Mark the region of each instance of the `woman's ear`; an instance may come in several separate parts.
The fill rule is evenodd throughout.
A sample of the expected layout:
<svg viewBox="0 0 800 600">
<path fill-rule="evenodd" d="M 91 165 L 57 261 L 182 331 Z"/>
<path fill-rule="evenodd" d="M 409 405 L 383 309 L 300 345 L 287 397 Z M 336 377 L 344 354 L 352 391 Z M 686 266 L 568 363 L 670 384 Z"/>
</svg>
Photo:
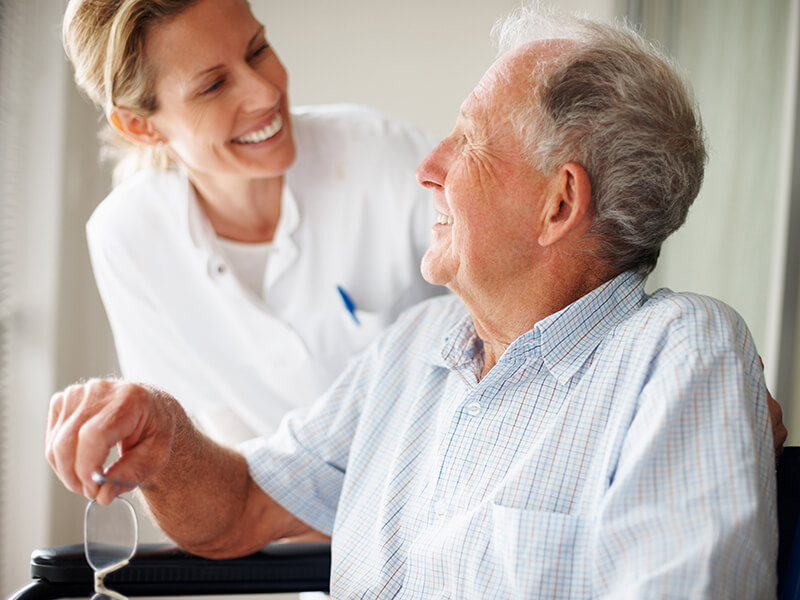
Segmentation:
<svg viewBox="0 0 800 600">
<path fill-rule="evenodd" d="M 156 131 L 152 124 L 151 120 L 125 108 L 114 107 L 108 115 L 108 120 L 115 128 L 132 141 L 146 145 L 153 145 L 164 141 L 163 137 Z"/>
<path fill-rule="evenodd" d="M 591 185 L 588 174 L 582 166 L 576 163 L 568 163 L 562 166 L 552 182 L 550 193 L 545 206 L 544 221 L 541 233 L 538 240 L 540 245 L 548 246 L 559 241 L 571 233 L 575 232 L 582 236 L 588 229 L 591 223 Z"/>
</svg>

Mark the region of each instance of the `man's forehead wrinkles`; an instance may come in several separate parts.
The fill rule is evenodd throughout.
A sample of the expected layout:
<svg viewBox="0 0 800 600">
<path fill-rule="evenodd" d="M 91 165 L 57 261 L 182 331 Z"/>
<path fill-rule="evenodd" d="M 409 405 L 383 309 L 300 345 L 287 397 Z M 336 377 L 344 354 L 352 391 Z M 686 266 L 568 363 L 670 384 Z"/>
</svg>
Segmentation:
<svg viewBox="0 0 800 600">
<path fill-rule="evenodd" d="M 509 78 L 505 68 L 495 68 L 488 70 L 463 103 L 461 109 L 462 116 L 474 116 L 477 111 L 491 109 L 496 103 L 498 89 L 502 86 L 507 85 Z"/>
</svg>

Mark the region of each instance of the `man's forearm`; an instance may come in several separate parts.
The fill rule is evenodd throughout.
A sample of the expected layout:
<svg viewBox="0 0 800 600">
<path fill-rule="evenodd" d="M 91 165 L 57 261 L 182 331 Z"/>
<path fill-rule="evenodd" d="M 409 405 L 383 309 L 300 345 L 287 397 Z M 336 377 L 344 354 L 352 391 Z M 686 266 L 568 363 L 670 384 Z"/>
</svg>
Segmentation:
<svg viewBox="0 0 800 600">
<path fill-rule="evenodd" d="M 97 484 L 94 472 L 102 469 L 111 449 L 118 447 L 119 459 L 108 468 L 108 478 L 138 483 L 156 521 L 173 540 L 191 552 L 210 557 L 229 557 L 252 552 L 274 539 L 306 533 L 311 529 L 273 501 L 251 480 L 244 456 L 216 443 L 196 429 L 177 400 L 168 394 L 149 386 L 117 380 L 89 380 L 52 395 L 48 417 L 45 454 L 55 473 L 70 490 L 106 505 L 125 489 L 110 483 Z"/>
<path fill-rule="evenodd" d="M 250 478 L 246 461 L 242 455 L 231 449 L 218 444 L 197 430 L 180 407 L 167 403 L 171 408 L 175 408 L 175 431 L 170 458 L 166 467 L 149 479 L 143 492 L 153 516 L 165 533 L 187 551 L 211 558 L 223 558 L 247 554 L 278 538 L 306 532 L 307 527 L 270 499 Z"/>
</svg>

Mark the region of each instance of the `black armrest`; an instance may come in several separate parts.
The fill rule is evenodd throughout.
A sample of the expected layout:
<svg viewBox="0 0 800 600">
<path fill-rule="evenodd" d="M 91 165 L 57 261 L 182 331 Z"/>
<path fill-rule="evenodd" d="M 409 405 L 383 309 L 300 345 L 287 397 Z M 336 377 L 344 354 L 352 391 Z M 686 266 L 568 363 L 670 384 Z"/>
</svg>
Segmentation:
<svg viewBox="0 0 800 600">
<path fill-rule="evenodd" d="M 279 593 L 313 591 L 328 592 L 330 573 L 330 545 L 326 543 L 279 543 L 270 545 L 257 553 L 236 559 L 214 560 L 201 558 L 182 551 L 174 546 L 157 544 L 140 545 L 135 556 L 127 566 L 106 576 L 107 587 L 130 597 L 143 596 L 242 594 L 248 593 Z M 85 559 L 82 545 L 75 544 L 34 550 L 31 559 L 31 575 L 35 582 L 11 596 L 9 600 L 52 600 L 60 598 L 90 598 L 93 594 L 93 573 Z"/>
<path fill-rule="evenodd" d="M 800 447 L 794 447 L 786 446 L 778 461 L 777 470 L 777 486 L 779 538 L 778 569 L 779 590 L 785 578 L 793 545 L 796 543 L 794 539 L 800 514 Z"/>
</svg>

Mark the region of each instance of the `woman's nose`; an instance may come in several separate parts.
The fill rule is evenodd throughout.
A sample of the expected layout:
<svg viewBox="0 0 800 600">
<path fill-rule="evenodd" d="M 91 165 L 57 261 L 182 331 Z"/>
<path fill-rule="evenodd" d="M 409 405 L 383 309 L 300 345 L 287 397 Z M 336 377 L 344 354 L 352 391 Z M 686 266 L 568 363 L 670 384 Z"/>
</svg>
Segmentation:
<svg viewBox="0 0 800 600">
<path fill-rule="evenodd" d="M 240 76 L 241 88 L 241 92 L 243 99 L 243 107 L 247 110 L 257 110 L 276 105 L 281 99 L 283 92 L 279 82 L 270 76 L 248 66 L 242 70 Z"/>
</svg>

